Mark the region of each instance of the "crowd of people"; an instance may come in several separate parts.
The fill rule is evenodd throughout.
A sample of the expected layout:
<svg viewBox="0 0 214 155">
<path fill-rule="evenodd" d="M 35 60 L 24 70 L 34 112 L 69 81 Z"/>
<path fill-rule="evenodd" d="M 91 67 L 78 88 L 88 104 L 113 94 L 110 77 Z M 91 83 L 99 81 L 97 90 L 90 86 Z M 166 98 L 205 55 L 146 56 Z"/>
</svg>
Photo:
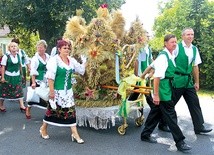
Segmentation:
<svg viewBox="0 0 214 155">
<path fill-rule="evenodd" d="M 79 74 L 84 75 L 86 64 L 86 59 L 80 63 L 69 55 L 71 48 L 71 42 L 67 40 L 59 39 L 50 56 L 46 52 L 47 48 L 47 44 L 45 40 L 38 41 L 36 45 L 36 53 L 30 61 L 26 53 L 18 47 L 19 43 L 18 39 L 13 39 L 8 46 L 8 51 L 5 55 L 1 56 L 1 67 L 0 112 L 7 112 L 4 104 L 4 100 L 18 100 L 20 105 L 21 112 L 25 112 L 27 119 L 31 119 L 31 107 L 34 106 L 47 109 L 46 110 L 42 125 L 39 130 L 40 134 L 43 139 L 49 139 L 47 128 L 48 124 L 58 126 L 67 127 L 71 127 L 71 140 L 80 144 L 84 143 L 77 130 L 75 104 L 75 99 L 73 94 L 71 78 L 74 71 Z M 197 47 L 192 44 L 194 37 L 194 32 L 192 28 L 185 28 L 182 32 L 182 40 L 179 44 L 175 35 L 171 34 L 167 34 L 164 38 L 164 48 L 153 61 L 152 52 L 148 45 L 143 48 L 141 48 L 137 59 L 135 62 L 135 75 L 144 78 L 153 76 L 153 94 L 146 95 L 147 102 L 150 107 L 150 111 L 147 117 L 141 136 L 142 141 L 156 144 L 157 140 L 150 136 L 157 125 L 160 130 L 171 132 L 172 136 L 179 151 L 184 152 L 191 150 L 191 147 L 184 142 L 185 137 L 177 122 L 177 115 L 175 110 L 175 106 L 181 97 L 183 96 L 187 104 L 193 123 L 195 134 L 202 134 L 211 132 L 213 130 L 204 126 L 204 120 L 197 93 L 199 89 L 199 65 L 201 61 L 200 55 Z M 28 102 L 25 108 L 23 97 L 23 88 L 26 87 L 26 71 L 30 72 L 30 86 L 34 89 L 40 86 L 42 82 L 47 84 L 50 90 L 49 98 L 48 102 L 40 98 L 39 103 L 32 102 Z"/>
<path fill-rule="evenodd" d="M 49 54 L 46 52 L 47 48 L 47 44 L 45 40 L 39 40 L 36 45 L 36 53 L 30 61 L 26 53 L 22 50 L 18 48 L 17 39 L 13 39 L 8 46 L 8 51 L 1 59 L 1 73 L 0 112 L 6 112 L 6 109 L 4 105 L 4 100 L 18 100 L 20 104 L 20 108 L 21 112 L 25 112 L 27 119 L 31 119 L 31 107 L 33 106 L 47 109 L 43 121 L 43 123 L 39 131 L 42 138 L 44 139 L 48 139 L 47 128 L 48 124 L 65 127 L 71 127 L 71 140 L 81 144 L 85 142 L 80 137 L 76 127 L 76 116 L 74 100 L 71 79 L 73 73 L 78 73 L 83 75 L 85 71 L 86 61 L 83 61 L 82 64 L 78 63 L 75 59 L 69 56 L 71 48 L 71 42 L 62 39 L 58 41 L 56 47 L 58 52 L 50 58 Z M 22 72 L 26 72 L 26 68 L 22 69 L 23 67 L 27 67 L 27 69 L 30 73 L 30 86 L 34 89 L 39 86 L 43 83 L 47 83 L 50 90 L 49 97 L 49 102 L 45 101 L 41 97 L 39 102 L 28 102 L 25 108 L 24 101 L 23 88 L 26 87 L 26 75 Z M 49 103 L 52 102 L 55 104 L 55 108 Z"/>
</svg>

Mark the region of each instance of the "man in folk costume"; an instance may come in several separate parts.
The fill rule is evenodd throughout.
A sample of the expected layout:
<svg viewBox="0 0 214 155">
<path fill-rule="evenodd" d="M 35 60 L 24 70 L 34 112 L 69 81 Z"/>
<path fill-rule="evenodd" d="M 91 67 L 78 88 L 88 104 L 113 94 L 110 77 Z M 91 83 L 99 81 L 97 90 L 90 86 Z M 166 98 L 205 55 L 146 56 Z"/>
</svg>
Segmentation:
<svg viewBox="0 0 214 155">
<path fill-rule="evenodd" d="M 201 62 L 201 58 L 200 57 L 199 52 L 196 46 L 192 45 L 192 42 L 194 38 L 194 32 L 192 28 L 187 28 L 182 31 L 182 42 L 179 43 L 175 51 L 176 60 L 175 58 L 176 66 L 176 70 L 174 80 L 174 92 L 175 96 L 173 99 L 175 104 L 180 100 L 181 96 L 183 96 L 188 106 L 192 119 L 195 133 L 198 134 L 211 132 L 213 130 L 204 127 L 204 120 L 203 116 L 199 102 L 199 99 L 196 92 L 197 91 L 199 90 L 199 70 L 198 66 Z M 194 83 L 192 78 L 191 74 L 193 74 L 194 79 Z"/>
<path fill-rule="evenodd" d="M 150 47 L 149 46 L 148 42 L 149 38 L 149 36 L 147 33 L 147 40 L 146 40 L 147 42 L 145 46 L 146 47 L 140 48 L 140 50 L 137 60 L 135 62 L 135 75 L 140 76 L 142 76 L 142 74 L 145 70 L 153 61 L 152 51 Z M 161 117 L 158 127 L 159 129 L 166 132 L 170 132 L 170 131 L 167 125 Z M 152 99 L 151 94 L 149 95 L 144 95 L 146 96 L 146 100 L 148 104 L 150 107 L 151 108 L 155 107 L 154 106 Z M 151 76 L 152 76 L 153 72 L 149 72 L 151 73 L 148 76 L 147 85 L 149 85 Z"/>
<path fill-rule="evenodd" d="M 184 141 L 185 138 L 182 132 L 177 123 L 177 117 L 174 104 L 172 98 L 173 98 L 172 87 L 172 81 L 173 79 L 176 66 L 175 64 L 173 52 L 175 50 L 177 42 L 175 35 L 169 34 L 164 37 L 164 41 L 165 49 L 161 51 L 157 58 L 148 68 L 154 68 L 155 72 L 154 73 L 154 89 L 153 98 L 154 108 L 151 108 L 149 114 L 145 123 L 145 126 L 141 134 L 141 140 L 147 142 L 152 143 L 156 143 L 157 141 L 153 138 L 150 136 L 153 131 L 159 122 L 162 115 L 164 119 L 169 127 L 169 128 L 171 132 L 177 148 L 179 151 L 184 152 L 191 150 L 191 147 L 187 145 Z"/>
</svg>

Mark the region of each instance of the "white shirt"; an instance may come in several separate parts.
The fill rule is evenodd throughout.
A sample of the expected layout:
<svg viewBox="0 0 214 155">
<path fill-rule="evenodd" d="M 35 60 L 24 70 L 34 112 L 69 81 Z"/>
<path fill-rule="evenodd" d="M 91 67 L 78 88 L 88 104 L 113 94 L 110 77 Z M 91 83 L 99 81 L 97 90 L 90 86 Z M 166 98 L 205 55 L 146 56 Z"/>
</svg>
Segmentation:
<svg viewBox="0 0 214 155">
<path fill-rule="evenodd" d="M 187 54 L 188 60 L 189 65 L 192 61 L 193 57 L 193 47 L 192 49 L 193 45 L 191 43 L 190 47 L 187 46 L 183 40 L 182 43 L 182 44 L 184 48 L 185 52 L 186 56 Z M 198 50 L 196 47 L 196 52 L 195 61 L 193 63 L 194 66 L 198 66 L 197 65 L 202 63 L 200 55 Z M 179 47 L 178 44 L 174 52 L 175 57 L 177 57 L 179 52 Z"/>
<path fill-rule="evenodd" d="M 155 69 L 155 72 L 153 76 L 156 77 L 160 77 L 160 79 L 164 79 L 165 78 L 165 74 L 166 70 L 168 67 L 168 62 L 167 57 L 163 54 L 160 55 L 155 59 L 150 66 Z M 172 60 L 172 61 L 174 65 L 175 66 L 176 66 L 175 63 L 174 58 L 175 60 L 175 56 L 170 53 L 166 47 L 163 51 L 166 51 L 168 55 L 170 60 Z"/>
<path fill-rule="evenodd" d="M 41 57 L 40 57 L 38 53 L 36 53 L 31 60 L 31 69 L 30 73 L 31 77 L 33 75 L 39 75 L 38 71 L 37 70 L 37 69 L 39 65 L 39 60 L 44 64 L 46 64 L 49 59 L 50 56 L 46 53 L 45 52 L 46 58 L 45 62 Z"/>
<path fill-rule="evenodd" d="M 150 53 L 151 55 L 150 59 L 153 60 L 153 58 L 152 54 L 151 54 L 149 49 L 149 45 L 147 44 L 142 50 L 141 48 L 139 54 L 137 58 L 139 66 L 138 69 L 138 76 L 142 76 L 140 75 L 142 74 L 140 65 L 142 61 L 147 61 L 147 66 L 151 65 L 148 63 L 150 62 L 149 57 Z"/>
</svg>

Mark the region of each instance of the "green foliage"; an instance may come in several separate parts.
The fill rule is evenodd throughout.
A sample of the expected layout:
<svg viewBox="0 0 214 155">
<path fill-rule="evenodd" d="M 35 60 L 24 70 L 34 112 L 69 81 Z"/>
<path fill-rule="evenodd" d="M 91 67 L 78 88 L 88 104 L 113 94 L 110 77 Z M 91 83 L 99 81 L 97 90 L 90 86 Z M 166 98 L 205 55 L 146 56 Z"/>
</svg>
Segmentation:
<svg viewBox="0 0 214 155">
<path fill-rule="evenodd" d="M 28 55 L 30 57 L 31 57 L 35 54 L 36 50 L 36 46 L 35 46 L 37 41 L 39 40 L 39 35 L 36 33 L 30 33 L 29 31 L 22 29 L 18 29 L 17 27 L 14 32 L 9 35 L 10 36 L 13 38 L 16 37 L 14 38 L 18 38 L 20 39 L 20 43 L 19 48 L 23 49 Z"/>
<path fill-rule="evenodd" d="M 156 20 L 153 28 L 155 33 L 155 38 L 151 42 L 152 48 L 158 49 L 162 49 L 163 43 L 163 38 L 166 34 L 171 33 L 175 34 L 180 42 L 181 38 L 181 31 L 186 27 L 192 27 L 195 32 L 195 39 L 194 43 L 199 49 L 203 63 L 200 66 L 200 78 L 201 82 L 200 83 L 202 87 L 212 90 L 214 89 L 214 82 L 213 78 L 214 72 L 213 67 L 214 69 L 214 46 L 213 48 L 214 37 L 213 33 L 214 29 L 214 2 L 206 0 L 172 0 L 164 6 L 159 6 L 161 14 Z"/>
<path fill-rule="evenodd" d="M 200 21 L 201 27 L 200 32 L 200 38 L 198 39 L 198 43 L 200 46 L 201 55 L 203 63 L 200 68 L 202 79 L 201 77 L 201 82 L 202 86 L 209 89 L 210 90 L 214 90 L 214 82 L 213 78 L 214 72 L 214 48 L 213 44 L 214 40 L 214 2 L 210 2 L 202 6 L 202 12 L 205 12 L 204 16 Z"/>
<path fill-rule="evenodd" d="M 115 8 L 119 8 L 124 2 L 124 0 L 86 0 L 88 1 L 80 0 L 0 0 L 0 25 L 8 25 L 10 29 L 12 34 L 15 34 L 20 37 L 20 40 L 25 39 L 30 35 L 32 36 L 35 34 L 36 39 L 38 34 L 40 39 L 46 40 L 49 46 L 49 51 L 53 45 L 54 46 L 56 38 L 63 35 L 67 19 L 72 16 L 75 15 L 76 9 L 84 9 L 83 17 L 88 21 L 96 15 L 96 11 L 99 6 L 104 3 L 109 3 L 109 10 Z M 19 33 L 21 31 L 26 33 Z M 27 42 L 26 40 L 21 42 Z M 30 43 L 35 45 L 35 43 Z M 28 48 L 30 47 L 25 47 Z M 29 51 L 32 52 L 34 51 Z"/>
</svg>

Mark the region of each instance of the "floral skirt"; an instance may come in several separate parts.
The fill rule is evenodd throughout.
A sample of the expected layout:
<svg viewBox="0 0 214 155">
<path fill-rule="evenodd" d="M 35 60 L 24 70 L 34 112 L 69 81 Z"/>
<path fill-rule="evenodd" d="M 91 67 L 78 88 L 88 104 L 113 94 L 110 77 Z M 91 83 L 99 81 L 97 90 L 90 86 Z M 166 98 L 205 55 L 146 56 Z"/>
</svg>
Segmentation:
<svg viewBox="0 0 214 155">
<path fill-rule="evenodd" d="M 69 108 L 63 108 L 57 105 L 57 109 L 56 110 L 52 109 L 50 105 L 49 106 L 49 103 L 46 111 L 45 116 L 43 120 L 45 122 L 52 125 L 66 127 L 76 126 L 76 115 L 75 106 L 73 106 Z"/>
<path fill-rule="evenodd" d="M 11 76 L 5 75 L 5 80 L 8 82 L 2 83 L 1 83 L 0 87 L 1 91 L 0 94 L 0 98 L 5 99 L 17 100 L 18 99 L 23 98 L 23 96 L 22 81 L 21 76 Z"/>
</svg>

